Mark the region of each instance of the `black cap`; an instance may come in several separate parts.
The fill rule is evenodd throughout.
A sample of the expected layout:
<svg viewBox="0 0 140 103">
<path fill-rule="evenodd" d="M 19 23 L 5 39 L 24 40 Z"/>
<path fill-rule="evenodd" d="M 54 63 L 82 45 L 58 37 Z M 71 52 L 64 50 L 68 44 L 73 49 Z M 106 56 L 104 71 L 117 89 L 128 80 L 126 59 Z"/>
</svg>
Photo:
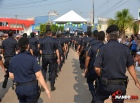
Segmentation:
<svg viewBox="0 0 140 103">
<path fill-rule="evenodd" d="M 19 46 L 23 46 L 29 44 L 29 39 L 25 37 L 23 37 L 19 39 L 18 44 Z"/>
<path fill-rule="evenodd" d="M 117 25 L 111 25 L 107 28 L 106 32 L 109 33 L 113 32 L 114 31 L 119 31 L 119 29 Z"/>
</svg>

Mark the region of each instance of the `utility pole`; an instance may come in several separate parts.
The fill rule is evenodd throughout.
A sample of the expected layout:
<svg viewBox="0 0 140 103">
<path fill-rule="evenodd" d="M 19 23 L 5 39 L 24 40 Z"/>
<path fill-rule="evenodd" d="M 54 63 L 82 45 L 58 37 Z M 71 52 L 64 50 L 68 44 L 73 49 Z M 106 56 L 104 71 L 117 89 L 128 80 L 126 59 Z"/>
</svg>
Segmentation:
<svg viewBox="0 0 140 103">
<path fill-rule="evenodd" d="M 16 19 L 16 35 L 17 33 L 17 19 L 18 15 L 15 15 Z"/>
<path fill-rule="evenodd" d="M 94 0 L 93 1 L 93 26 L 94 24 Z"/>
</svg>

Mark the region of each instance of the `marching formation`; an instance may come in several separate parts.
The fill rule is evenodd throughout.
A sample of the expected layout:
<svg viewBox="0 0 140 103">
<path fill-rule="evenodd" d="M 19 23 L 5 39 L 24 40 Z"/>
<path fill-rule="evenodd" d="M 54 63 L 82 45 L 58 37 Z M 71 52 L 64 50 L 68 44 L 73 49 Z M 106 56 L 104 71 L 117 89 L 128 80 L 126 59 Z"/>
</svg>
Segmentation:
<svg viewBox="0 0 140 103">
<path fill-rule="evenodd" d="M 67 58 L 69 51 L 70 38 L 64 36 L 60 34 L 57 34 L 49 29 L 45 33 L 40 35 L 40 38 L 36 38 L 35 33 L 30 33 L 30 38 L 27 38 L 27 34 L 25 33 L 24 32 L 23 37 L 19 37 L 18 40 L 13 37 L 14 33 L 13 31 L 9 30 L 8 35 L 6 39 L 2 41 L 1 46 L 1 53 L 4 57 L 5 62 L 3 66 L 2 57 L 1 58 L 0 64 L 2 68 L 5 73 L 5 78 L 2 87 L 6 89 L 7 82 L 9 77 L 13 79 L 13 87 L 11 88 L 15 89 L 18 98 L 20 103 L 26 102 L 31 103 L 36 103 L 38 100 L 40 96 L 41 91 L 46 91 L 47 94 L 50 99 L 50 92 L 46 84 L 47 79 L 50 81 L 51 92 L 52 91 L 56 90 L 55 85 L 55 81 L 58 76 L 58 74 L 61 70 L 61 69 Z M 42 86 L 42 88 L 38 87 L 38 80 Z M 47 78 L 46 77 L 46 73 L 49 73 L 49 78 Z"/>
<path fill-rule="evenodd" d="M 45 91 L 50 99 L 50 91 L 47 86 L 47 80 L 51 81 L 50 82 L 51 91 L 54 91 L 56 89 L 55 84 L 57 76 L 58 78 L 58 73 L 60 73 L 64 63 L 68 56 L 70 47 L 76 51 L 79 56 L 79 61 L 81 70 L 83 70 L 85 79 L 86 78 L 89 89 L 91 93 L 92 97 L 91 103 L 104 103 L 105 100 L 109 98 L 109 96 L 119 90 L 125 96 L 128 82 L 128 78 L 126 75 L 126 70 L 128 70 L 134 81 L 136 86 L 140 89 L 140 84 L 136 76 L 136 71 L 135 73 L 134 65 L 135 61 L 134 60 L 132 51 L 129 50 L 129 48 L 118 40 L 119 34 L 119 28 L 115 25 L 110 25 L 106 31 L 106 35 L 104 31 L 99 31 L 99 33 L 96 29 L 93 33 L 89 31 L 80 34 L 75 36 L 73 35 L 69 36 L 50 31 L 52 29 L 47 29 L 46 33 L 42 34 L 38 37 L 32 32 L 29 39 L 25 32 L 21 37 L 17 36 L 13 37 L 14 33 L 13 31 L 9 30 L 7 38 L 3 39 L 1 35 L 1 50 L 0 65 L 5 73 L 4 80 L 2 87 L 6 88 L 9 76 L 13 80 L 13 84 L 12 88 L 16 93 L 20 103 L 37 103 L 40 96 L 41 91 Z M 117 103 L 118 101 L 115 98 L 111 100 L 113 103 Z M 41 89 L 38 85 L 38 81 L 41 83 Z M 46 73 L 48 73 L 50 77 L 46 78 Z M 124 101 L 123 99 L 119 101 L 119 103 L 123 103 Z M 107 37 L 107 41 L 105 41 L 105 37 Z M 4 59 L 4 65 L 2 59 Z"/>
<path fill-rule="evenodd" d="M 125 95 L 126 93 L 127 86 L 128 82 L 128 77 L 124 74 L 126 74 L 126 67 L 134 81 L 136 86 L 140 89 L 140 84 L 136 76 L 135 68 L 134 67 L 134 63 L 133 52 L 125 45 L 119 41 L 119 28 L 115 25 L 110 25 L 107 29 L 106 31 L 107 35 L 102 31 L 98 32 L 96 29 L 93 33 L 89 32 L 85 32 L 82 36 L 83 37 L 74 38 L 72 39 L 73 47 L 77 52 L 79 55 L 80 68 L 84 71 L 84 75 L 87 80 L 87 83 L 90 91 L 93 98 L 91 102 L 92 103 L 104 103 L 105 100 L 109 98 L 109 96 L 116 92 L 117 90 L 121 91 L 121 95 Z M 114 98 L 116 97 L 112 97 L 112 102 L 115 103 L 123 103 L 124 101 L 123 99 L 118 101 Z M 103 42 L 105 41 L 105 35 L 107 38 L 107 42 Z"/>
</svg>

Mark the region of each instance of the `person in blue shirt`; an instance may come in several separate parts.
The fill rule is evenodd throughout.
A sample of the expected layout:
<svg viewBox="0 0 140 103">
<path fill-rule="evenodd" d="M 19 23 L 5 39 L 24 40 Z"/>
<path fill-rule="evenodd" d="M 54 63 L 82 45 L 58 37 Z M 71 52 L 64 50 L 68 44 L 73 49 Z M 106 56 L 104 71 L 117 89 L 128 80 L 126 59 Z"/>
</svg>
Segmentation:
<svg viewBox="0 0 140 103">
<path fill-rule="evenodd" d="M 40 95 L 40 88 L 38 86 L 38 80 L 44 88 L 49 98 L 50 98 L 50 93 L 45 81 L 44 80 L 43 76 L 41 72 L 41 68 L 38 64 L 36 58 L 30 54 L 28 50 L 29 46 L 29 40 L 27 38 L 23 37 L 18 41 L 18 44 L 20 48 L 20 53 L 12 58 L 10 62 L 9 69 L 9 74 L 10 78 L 12 78 L 15 83 L 16 87 L 15 91 L 19 100 L 19 103 L 37 103 L 38 100 Z"/>
</svg>

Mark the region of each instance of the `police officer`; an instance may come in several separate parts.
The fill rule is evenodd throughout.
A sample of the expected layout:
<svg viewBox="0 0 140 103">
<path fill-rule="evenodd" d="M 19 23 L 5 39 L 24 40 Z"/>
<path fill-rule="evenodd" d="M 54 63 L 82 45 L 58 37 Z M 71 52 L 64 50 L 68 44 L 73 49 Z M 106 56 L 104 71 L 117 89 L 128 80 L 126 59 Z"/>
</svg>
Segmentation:
<svg viewBox="0 0 140 103">
<path fill-rule="evenodd" d="M 50 93 L 46 84 L 44 80 L 43 76 L 41 72 L 41 68 L 38 64 L 36 58 L 33 56 L 27 51 L 29 47 L 29 40 L 27 38 L 23 37 L 18 41 L 18 44 L 20 48 L 20 53 L 12 58 L 10 62 L 9 69 L 9 75 L 14 81 L 16 86 L 16 90 L 15 91 L 19 100 L 19 103 L 37 103 L 38 100 L 40 95 L 40 88 L 38 86 L 38 80 L 44 88 L 50 99 Z"/>
<path fill-rule="evenodd" d="M 33 32 L 30 34 L 31 38 L 29 38 L 30 50 L 31 54 L 37 57 L 38 57 L 39 52 L 38 47 L 38 41 L 35 37 L 35 33 Z"/>
<path fill-rule="evenodd" d="M 132 77 L 137 87 L 140 88 L 140 85 L 138 79 L 137 79 L 135 70 L 133 64 L 134 66 L 134 61 L 130 53 L 129 48 L 122 44 L 117 41 L 119 34 L 119 30 L 118 26 L 114 25 L 110 25 L 107 29 L 106 31 L 107 33 L 108 43 L 100 47 L 98 51 L 96 59 L 94 63 L 95 71 L 100 78 L 100 83 L 98 88 L 95 94 L 95 97 L 94 102 L 97 103 L 104 103 L 104 100 L 108 98 L 109 98 L 110 94 L 111 95 L 118 90 L 121 91 L 121 95 L 125 95 L 126 94 L 127 82 L 127 76 L 125 75 L 126 71 L 126 68 L 128 68 L 128 70 Z M 119 100 L 119 103 L 123 103 L 123 100 Z M 116 102 L 115 98 L 114 97 L 113 102 Z"/>
<path fill-rule="evenodd" d="M 90 46 L 87 52 L 87 54 L 85 64 L 85 77 L 87 77 L 87 82 L 89 87 L 89 91 L 91 92 L 93 98 L 91 103 L 95 103 L 92 101 L 94 100 L 95 90 L 97 87 L 97 83 L 94 88 L 94 83 L 93 85 L 94 82 L 98 77 L 94 69 L 93 64 L 95 60 L 98 48 L 102 46 L 103 44 L 103 42 L 105 38 L 105 33 L 102 31 L 101 30 L 98 34 L 98 40 L 94 40 L 94 44 L 93 41 L 91 45 L 90 43 Z"/>
<path fill-rule="evenodd" d="M 85 68 L 85 63 L 84 58 L 85 60 L 84 55 L 84 47 L 86 46 L 85 41 L 87 37 L 87 32 L 84 32 L 84 35 L 82 39 L 81 40 L 79 53 L 80 55 L 79 56 L 80 68 L 83 69 Z"/>
<path fill-rule="evenodd" d="M 61 39 L 61 34 L 57 34 L 58 43 L 58 47 L 60 56 L 60 61 L 59 70 L 60 72 L 63 65 L 64 59 L 65 49 L 64 45 L 65 41 L 64 41 L 62 37 Z"/>
<path fill-rule="evenodd" d="M 55 90 L 54 84 L 55 84 L 56 73 L 57 69 L 57 62 L 60 66 L 60 59 L 59 54 L 58 45 L 57 41 L 53 40 L 55 39 L 51 37 L 52 35 L 52 33 L 50 29 L 49 28 L 46 32 L 46 34 L 47 36 L 41 41 L 40 48 L 42 56 L 42 71 L 45 81 L 46 79 L 47 66 L 49 65 L 50 76 L 51 82 L 50 80 L 51 84 L 51 91 Z"/>
<path fill-rule="evenodd" d="M 92 33 L 88 31 L 89 32 L 85 32 L 85 35 L 88 35 L 88 38 L 87 36 L 83 37 L 81 45 L 80 53 L 82 54 L 80 54 L 81 60 L 80 58 L 81 63 L 80 67 L 82 68 L 80 69 L 85 69 L 85 62 L 86 52 L 86 48 L 88 45 L 89 41 L 93 40 Z"/>
<path fill-rule="evenodd" d="M 8 82 L 9 74 L 8 69 L 9 65 L 9 61 L 10 61 L 12 57 L 16 55 L 16 49 L 18 52 L 18 48 L 17 41 L 12 37 L 14 33 L 11 29 L 10 31 L 9 29 L 8 34 L 9 37 L 2 42 L 2 50 L 4 57 L 5 60 L 4 65 L 7 70 L 6 71 L 5 79 L 4 80 L 2 87 L 5 88 L 6 88 L 7 82 Z"/>
<path fill-rule="evenodd" d="M 38 58 L 38 59 L 39 64 L 41 60 L 40 47 L 41 41 L 42 41 L 44 37 L 44 33 L 40 34 L 38 42 L 38 51 L 39 49 Z"/>
</svg>

